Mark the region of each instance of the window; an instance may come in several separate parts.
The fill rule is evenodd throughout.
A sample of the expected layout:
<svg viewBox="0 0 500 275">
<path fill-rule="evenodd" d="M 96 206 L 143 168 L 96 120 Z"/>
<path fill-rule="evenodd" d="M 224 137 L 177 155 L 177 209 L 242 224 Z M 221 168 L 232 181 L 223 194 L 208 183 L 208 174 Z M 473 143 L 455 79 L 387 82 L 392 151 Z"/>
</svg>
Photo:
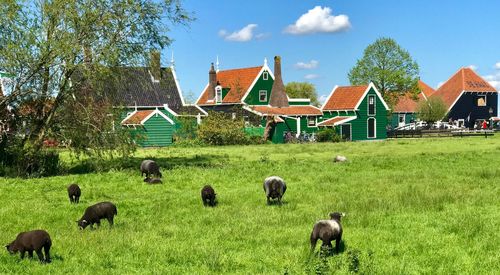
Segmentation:
<svg viewBox="0 0 500 275">
<path fill-rule="evenodd" d="M 249 116 L 245 116 L 243 117 L 244 121 L 245 127 L 249 127 L 250 125 L 250 121 Z"/>
<path fill-rule="evenodd" d="M 400 124 L 404 124 L 405 122 L 405 114 L 399 114 L 399 122 Z"/>
<path fill-rule="evenodd" d="M 478 95 L 477 104 L 477 106 L 486 106 L 486 95 Z"/>
<path fill-rule="evenodd" d="M 267 92 L 266 90 L 262 90 L 260 91 L 259 92 L 259 102 L 266 102 L 267 100 Z"/>
<path fill-rule="evenodd" d="M 217 86 L 216 89 L 216 103 L 221 103 L 222 101 L 222 90 L 221 86 Z"/>
<path fill-rule="evenodd" d="M 267 71 L 263 73 L 263 80 L 268 80 L 268 72 Z"/>
<path fill-rule="evenodd" d="M 367 125 L 368 138 L 376 138 L 376 122 L 375 118 L 368 118 Z"/>
<path fill-rule="evenodd" d="M 307 120 L 308 122 L 308 126 L 315 126 L 316 124 L 316 118 L 314 117 L 308 117 Z"/>
<path fill-rule="evenodd" d="M 374 95 L 370 95 L 368 98 L 368 115 L 375 115 L 375 97 Z"/>
</svg>

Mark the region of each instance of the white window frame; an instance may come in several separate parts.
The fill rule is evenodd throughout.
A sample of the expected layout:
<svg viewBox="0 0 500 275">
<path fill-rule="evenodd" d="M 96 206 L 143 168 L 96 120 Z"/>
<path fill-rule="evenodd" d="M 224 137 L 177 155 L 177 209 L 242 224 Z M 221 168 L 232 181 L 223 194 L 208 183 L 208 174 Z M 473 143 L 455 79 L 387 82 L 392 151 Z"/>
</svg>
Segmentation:
<svg viewBox="0 0 500 275">
<path fill-rule="evenodd" d="M 267 90 L 260 90 L 259 93 L 259 102 L 267 102 Z M 261 95 L 262 95 L 265 94 L 265 96 L 264 100 L 261 99 Z"/>
<path fill-rule="evenodd" d="M 485 95 L 478 95 L 478 97 L 476 103 L 478 107 L 483 107 L 487 106 L 487 96 Z M 479 100 L 481 97 L 484 98 L 484 105 L 479 105 Z"/>
<path fill-rule="evenodd" d="M 376 119 L 377 118 L 371 117 L 367 119 L 367 138 L 370 139 L 376 139 L 377 137 Z M 370 120 L 374 120 L 374 136 L 372 137 L 369 136 L 369 126 Z"/>
<path fill-rule="evenodd" d="M 215 100 L 217 104 L 223 103 L 222 102 L 222 90 L 221 86 L 217 86 L 215 89 Z"/>
<path fill-rule="evenodd" d="M 312 116 L 308 116 L 307 119 L 307 125 L 308 127 L 312 127 L 316 126 L 316 117 Z"/>
<path fill-rule="evenodd" d="M 371 115 L 376 115 L 376 96 L 374 95 L 368 95 L 367 108 L 368 106 L 367 114 L 371 116 Z M 370 113 L 370 99 L 373 98 L 373 108 L 374 106 L 373 111 L 374 111 L 373 114 Z"/>
<path fill-rule="evenodd" d="M 465 119 L 458 119 L 457 122 L 457 126 L 460 127 L 464 127 L 465 125 Z"/>
<path fill-rule="evenodd" d="M 398 125 L 402 123 L 406 124 L 406 114 L 402 113 L 404 114 L 399 114 L 398 117 Z"/>
<path fill-rule="evenodd" d="M 264 73 L 263 71 L 263 80 L 268 80 L 269 76 L 268 78 L 269 74 L 266 70 Z"/>
</svg>

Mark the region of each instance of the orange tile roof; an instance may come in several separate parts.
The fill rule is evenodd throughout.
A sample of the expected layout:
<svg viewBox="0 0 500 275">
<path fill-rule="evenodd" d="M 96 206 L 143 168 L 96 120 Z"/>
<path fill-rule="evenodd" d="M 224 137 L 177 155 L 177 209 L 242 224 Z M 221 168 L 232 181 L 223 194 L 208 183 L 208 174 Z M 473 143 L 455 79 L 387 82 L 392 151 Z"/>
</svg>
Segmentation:
<svg viewBox="0 0 500 275">
<path fill-rule="evenodd" d="M 318 123 L 318 126 L 335 126 L 343 123 L 339 123 L 341 122 L 348 119 L 354 119 L 357 117 L 353 116 L 338 116 L 324 121 L 320 123 Z"/>
<path fill-rule="evenodd" d="M 442 98 L 449 108 L 454 104 L 463 91 L 484 93 L 485 92 L 496 92 L 496 89 L 478 75 L 470 68 L 462 68 L 456 73 L 437 90 L 432 96 L 438 96 Z"/>
<path fill-rule="evenodd" d="M 313 106 L 309 105 L 292 105 L 292 106 L 280 108 L 276 107 L 266 106 L 253 106 L 249 108 L 264 115 L 289 115 L 293 116 L 300 115 L 322 115 L 321 110 Z"/>
<path fill-rule="evenodd" d="M 141 110 L 143 111 L 138 111 L 133 115 L 126 120 L 121 123 L 124 125 L 137 125 L 141 124 L 142 119 L 143 120 L 155 110 Z"/>
<path fill-rule="evenodd" d="M 361 86 L 349 86 L 337 87 L 330 96 L 323 106 L 323 110 L 351 110 L 355 109 L 356 105 L 360 100 L 364 93 L 368 89 L 368 85 L 363 85 Z"/>
<path fill-rule="evenodd" d="M 227 95 L 223 99 L 222 103 L 241 103 L 242 98 L 250 87 L 250 86 L 257 77 L 263 66 L 259 66 L 257 67 L 253 67 L 221 71 L 217 72 L 216 77 L 219 84 L 224 88 L 228 88 L 230 89 Z M 203 92 L 197 103 L 201 105 L 208 104 L 216 104 L 213 102 L 206 102 L 209 100 L 208 95 L 208 85 Z"/>
<path fill-rule="evenodd" d="M 418 85 L 421 91 L 427 98 L 431 96 L 435 91 L 435 90 L 422 81 L 420 79 L 418 82 Z"/>
<path fill-rule="evenodd" d="M 418 101 L 423 100 L 427 100 L 425 99 L 429 97 L 436 91 L 419 79 L 418 85 L 421 91 L 416 98 L 410 93 L 407 93 L 398 97 L 396 105 L 394 106 L 393 111 L 397 113 L 415 113 L 418 105 Z"/>
</svg>

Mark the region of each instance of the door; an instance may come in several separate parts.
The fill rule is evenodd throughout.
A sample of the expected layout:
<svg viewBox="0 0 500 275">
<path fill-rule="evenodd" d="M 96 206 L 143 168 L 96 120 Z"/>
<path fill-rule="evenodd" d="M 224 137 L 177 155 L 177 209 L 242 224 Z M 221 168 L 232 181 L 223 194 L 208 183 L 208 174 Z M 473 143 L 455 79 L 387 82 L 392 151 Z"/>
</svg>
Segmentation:
<svg viewBox="0 0 500 275">
<path fill-rule="evenodd" d="M 367 135 L 368 138 L 376 138 L 376 122 L 375 118 L 369 118 L 367 122 L 368 122 L 367 129 L 368 127 L 367 132 L 368 132 Z"/>
<path fill-rule="evenodd" d="M 401 127 L 406 125 L 405 116 L 405 114 L 399 114 L 398 123 L 398 127 Z"/>
<path fill-rule="evenodd" d="M 341 127 L 341 133 L 342 139 L 350 141 L 352 140 L 351 131 L 351 124 L 342 124 Z"/>
</svg>

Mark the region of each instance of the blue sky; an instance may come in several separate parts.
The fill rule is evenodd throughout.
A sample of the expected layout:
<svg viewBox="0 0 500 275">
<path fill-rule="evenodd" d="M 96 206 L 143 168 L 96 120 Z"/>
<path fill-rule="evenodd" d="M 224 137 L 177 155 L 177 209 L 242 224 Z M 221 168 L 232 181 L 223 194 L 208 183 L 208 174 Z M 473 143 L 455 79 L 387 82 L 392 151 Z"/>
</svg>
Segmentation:
<svg viewBox="0 0 500 275">
<path fill-rule="evenodd" d="M 349 85 L 347 74 L 361 56 L 365 47 L 381 36 L 394 38 L 403 48 L 407 49 L 420 66 L 421 79 L 434 88 L 447 79 L 461 67 L 473 66 L 478 73 L 500 89 L 500 25 L 498 17 L 500 1 L 494 0 L 475 1 L 429 0 L 412 1 L 392 0 L 354 0 L 320 1 L 279 0 L 267 1 L 238 1 L 222 0 L 216 1 L 186 0 L 183 7 L 195 14 L 196 20 L 188 27 L 174 27 L 170 34 L 175 40 L 171 47 L 163 51 L 164 66 L 174 50 L 176 70 L 184 94 L 198 97 L 207 82 L 209 65 L 219 56 L 221 70 L 262 65 L 265 57 L 271 61 L 274 55 L 282 56 L 284 82 L 308 81 L 316 85 L 319 96 L 326 96 L 335 85 Z"/>
</svg>

